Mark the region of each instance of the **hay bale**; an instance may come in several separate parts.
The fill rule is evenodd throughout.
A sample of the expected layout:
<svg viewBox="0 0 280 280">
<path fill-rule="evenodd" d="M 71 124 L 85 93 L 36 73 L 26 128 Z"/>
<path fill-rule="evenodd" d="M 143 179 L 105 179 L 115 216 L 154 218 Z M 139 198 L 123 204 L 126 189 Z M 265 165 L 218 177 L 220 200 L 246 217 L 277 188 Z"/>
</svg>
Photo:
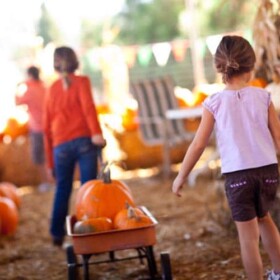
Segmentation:
<svg viewBox="0 0 280 280">
<path fill-rule="evenodd" d="M 18 186 L 29 185 L 36 185 L 40 183 L 40 176 L 38 168 L 33 164 L 30 155 L 29 139 L 25 136 L 21 136 L 16 139 L 8 144 L 0 143 L 0 181 L 6 181 L 11 182 Z"/>
</svg>

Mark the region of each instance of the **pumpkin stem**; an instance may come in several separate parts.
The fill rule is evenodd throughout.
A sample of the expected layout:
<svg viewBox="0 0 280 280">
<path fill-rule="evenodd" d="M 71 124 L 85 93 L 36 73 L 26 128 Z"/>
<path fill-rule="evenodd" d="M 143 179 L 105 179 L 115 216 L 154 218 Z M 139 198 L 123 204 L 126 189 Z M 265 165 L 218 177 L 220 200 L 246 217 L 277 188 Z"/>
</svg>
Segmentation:
<svg viewBox="0 0 280 280">
<path fill-rule="evenodd" d="M 108 168 L 106 172 L 104 169 L 103 178 L 103 182 L 107 184 L 110 184 L 111 182 L 111 177 L 110 168 Z"/>
<path fill-rule="evenodd" d="M 125 209 L 127 209 L 131 208 L 131 206 L 128 202 L 127 200 L 125 203 Z"/>
<path fill-rule="evenodd" d="M 103 179 L 103 182 L 106 183 L 110 184 L 111 182 L 111 178 L 110 167 L 111 163 L 107 161 L 102 164 L 102 168 L 98 176 L 99 179 Z"/>
<path fill-rule="evenodd" d="M 129 206 L 128 209 L 127 215 L 129 219 L 135 219 L 136 221 L 140 221 L 141 219 L 141 217 L 136 214 L 134 209 L 132 208 L 134 207 Z"/>
<path fill-rule="evenodd" d="M 113 164 L 118 163 L 115 161 L 105 161 L 107 162 L 103 162 L 101 166 L 102 166 L 102 168 L 98 175 L 99 180 L 100 179 L 103 178 L 105 184 L 106 183 L 111 183 L 110 166 Z M 124 167 L 127 167 L 123 164 L 120 164 Z"/>
<path fill-rule="evenodd" d="M 101 166 L 102 167 L 98 175 L 98 178 L 101 179 L 105 176 L 104 175 L 106 169 L 109 165 L 108 161 L 104 162 L 103 162 Z"/>
</svg>

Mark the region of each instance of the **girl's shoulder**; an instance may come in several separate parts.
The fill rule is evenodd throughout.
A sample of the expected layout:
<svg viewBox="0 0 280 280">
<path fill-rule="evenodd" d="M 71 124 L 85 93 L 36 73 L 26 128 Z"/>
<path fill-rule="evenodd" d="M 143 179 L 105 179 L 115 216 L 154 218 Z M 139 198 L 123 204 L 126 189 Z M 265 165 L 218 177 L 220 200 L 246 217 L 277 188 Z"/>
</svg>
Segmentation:
<svg viewBox="0 0 280 280">
<path fill-rule="evenodd" d="M 223 90 L 222 90 L 220 91 L 219 91 L 210 95 L 204 100 L 202 104 L 204 108 L 205 108 L 209 111 L 214 114 L 215 111 L 217 111 L 217 108 L 220 106 L 223 94 Z"/>
<path fill-rule="evenodd" d="M 206 98 L 205 101 L 206 103 L 210 103 L 219 101 L 223 96 L 224 94 L 224 90 L 223 90 L 213 93 Z"/>
<path fill-rule="evenodd" d="M 265 96 L 269 94 L 269 93 L 266 89 L 258 87 L 250 86 L 237 90 L 230 90 L 224 89 L 215 93 L 206 98 L 212 101 L 218 100 L 223 98 L 227 96 L 229 97 L 237 92 L 243 92 L 246 94 L 257 94 Z"/>
<path fill-rule="evenodd" d="M 250 86 L 244 89 L 244 90 L 247 97 L 248 98 L 262 100 L 264 102 L 270 102 L 270 97 L 271 99 L 270 93 L 267 89 L 258 87 Z"/>
</svg>

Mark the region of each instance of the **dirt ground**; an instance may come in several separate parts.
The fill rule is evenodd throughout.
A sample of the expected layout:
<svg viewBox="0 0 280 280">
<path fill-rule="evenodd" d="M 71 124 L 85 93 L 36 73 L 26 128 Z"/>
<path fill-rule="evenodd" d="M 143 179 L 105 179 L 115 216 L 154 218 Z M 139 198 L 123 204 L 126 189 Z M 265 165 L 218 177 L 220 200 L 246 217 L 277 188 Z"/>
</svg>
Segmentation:
<svg viewBox="0 0 280 280">
<path fill-rule="evenodd" d="M 224 198 L 222 182 L 204 177 L 199 178 L 195 187 L 186 187 L 181 198 L 174 196 L 170 190 L 172 179 L 164 181 L 158 173 L 143 179 L 137 175 L 132 178 L 123 180 L 131 189 L 137 205 L 145 205 L 158 221 L 156 228 L 157 243 L 153 246 L 158 269 L 161 272 L 160 261 L 160 252 L 168 252 L 171 259 L 173 280 L 201 279 L 218 279 L 222 280 L 237 279 L 246 279 L 241 262 L 238 243 L 235 229 L 231 221 Z M 20 211 L 20 221 L 16 235 L 12 237 L 0 237 L 0 280 L 62 280 L 67 279 L 67 267 L 65 250 L 52 246 L 48 232 L 49 220 L 53 196 L 53 190 L 45 193 L 41 193 L 26 187 L 22 187 L 22 205 Z M 142 264 L 137 260 L 90 265 L 90 273 L 91 279 L 101 280 L 138 279 L 147 279 L 148 272 L 146 263 Z M 265 269 L 269 268 L 266 254 L 263 252 L 263 257 Z M 131 254 L 130 250 L 123 250 L 121 254 Z M 76 190 L 74 190 L 71 205 L 73 205 Z M 67 242 L 71 242 L 71 238 L 67 237 Z M 103 257 L 93 255 L 92 258 Z M 82 277 L 82 267 L 79 272 Z"/>
</svg>

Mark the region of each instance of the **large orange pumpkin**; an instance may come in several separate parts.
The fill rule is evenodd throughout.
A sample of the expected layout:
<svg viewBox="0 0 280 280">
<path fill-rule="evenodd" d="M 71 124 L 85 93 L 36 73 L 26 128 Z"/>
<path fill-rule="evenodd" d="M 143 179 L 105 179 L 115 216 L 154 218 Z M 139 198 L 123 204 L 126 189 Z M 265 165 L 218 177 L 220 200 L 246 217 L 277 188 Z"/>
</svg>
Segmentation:
<svg viewBox="0 0 280 280">
<path fill-rule="evenodd" d="M 0 233 L 4 235 L 14 235 L 17 229 L 19 218 L 18 210 L 15 204 L 11 199 L 4 197 L 0 197 L 0 213 L 1 227 L 1 231 Z"/>
<path fill-rule="evenodd" d="M 114 221 L 114 227 L 117 229 L 130 229 L 135 228 L 148 226 L 153 224 L 152 220 L 147 216 L 139 209 L 135 207 L 130 206 L 126 209 L 122 210 L 116 214 Z"/>
<path fill-rule="evenodd" d="M 92 181 L 94 180 L 90 180 L 82 185 L 78 190 L 76 194 L 75 203 L 75 207 L 76 217 L 79 221 L 80 220 L 82 219 L 84 214 L 83 209 L 83 202 L 82 204 L 83 197 L 86 191 L 92 186 L 93 182 Z"/>
<path fill-rule="evenodd" d="M 122 182 L 118 180 L 111 180 L 110 175 L 110 169 L 103 173 L 103 179 L 97 179 L 88 181 L 85 185 L 81 186 L 81 190 L 76 197 L 78 198 L 75 205 L 75 213 L 78 220 L 101 217 L 105 217 L 109 218 L 113 220 L 115 215 L 121 210 L 125 208 L 126 203 L 127 203 L 133 206 L 135 205 L 133 197 L 131 192 L 128 186 Z"/>
<path fill-rule="evenodd" d="M 85 220 L 79 221 L 78 221 L 74 224 L 74 228 L 73 230 L 75 234 L 81 234 L 90 233 L 107 231 L 112 229 L 113 227 L 112 220 L 108 219 L 110 218 L 102 217 L 98 217 L 100 218 L 93 218 Z"/>
<path fill-rule="evenodd" d="M 0 197 L 6 197 L 10 199 L 16 204 L 17 208 L 19 208 L 21 203 L 21 200 L 18 192 L 18 188 L 13 184 L 9 182 L 4 182 L 0 183 Z"/>
</svg>

